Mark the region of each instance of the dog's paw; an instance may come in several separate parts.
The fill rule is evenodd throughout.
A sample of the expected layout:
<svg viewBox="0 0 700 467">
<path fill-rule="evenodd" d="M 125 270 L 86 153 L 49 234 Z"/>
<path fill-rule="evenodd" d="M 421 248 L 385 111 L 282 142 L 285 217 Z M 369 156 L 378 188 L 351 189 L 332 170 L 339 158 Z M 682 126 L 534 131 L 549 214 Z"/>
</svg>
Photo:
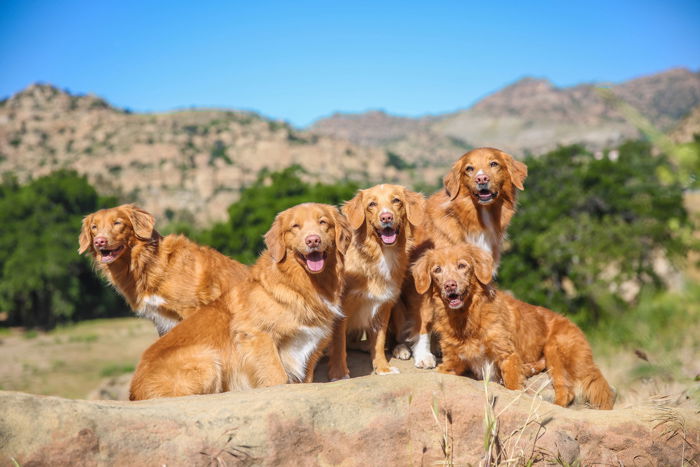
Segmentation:
<svg viewBox="0 0 700 467">
<path fill-rule="evenodd" d="M 435 368 L 437 362 L 435 357 L 432 353 L 428 352 L 429 353 L 416 352 L 414 365 L 418 368 L 429 369 Z"/>
<path fill-rule="evenodd" d="M 393 350 L 392 354 L 394 358 L 397 358 L 402 360 L 406 360 L 410 359 L 411 355 L 411 352 L 407 345 L 403 344 L 398 344 Z"/>
<path fill-rule="evenodd" d="M 384 367 L 386 368 L 382 368 L 376 369 L 374 373 L 378 375 L 382 375 L 399 374 L 400 372 L 398 368 L 394 367 Z"/>
<path fill-rule="evenodd" d="M 349 373 L 341 377 L 335 378 L 329 378 L 329 382 L 333 382 L 343 380 L 350 379 Z"/>
</svg>

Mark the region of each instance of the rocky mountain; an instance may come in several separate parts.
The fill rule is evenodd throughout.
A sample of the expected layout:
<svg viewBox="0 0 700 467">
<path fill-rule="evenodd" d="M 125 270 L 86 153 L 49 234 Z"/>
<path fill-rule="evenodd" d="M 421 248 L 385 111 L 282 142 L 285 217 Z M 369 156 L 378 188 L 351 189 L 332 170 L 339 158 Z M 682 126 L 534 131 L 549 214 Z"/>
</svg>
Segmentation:
<svg viewBox="0 0 700 467">
<path fill-rule="evenodd" d="M 238 198 L 240 190 L 255 180 L 262 169 L 277 170 L 297 163 L 305 169 L 308 179 L 329 182 L 348 178 L 363 183 L 389 182 L 434 185 L 453 161 L 471 147 L 487 145 L 502 148 L 521 158 L 526 152 L 539 153 L 561 144 L 582 142 L 594 148 L 616 144 L 622 140 L 639 136 L 638 130 L 591 84 L 559 89 L 546 80 L 527 78 L 496 92 L 462 112 L 419 118 L 399 117 L 376 111 L 356 115 L 338 114 L 318 121 L 307 131 L 295 129 L 283 122 L 270 120 L 251 112 L 210 109 L 138 114 L 114 107 L 100 97 L 74 95 L 46 84 L 34 84 L 0 103 L 0 172 L 13 171 L 22 181 L 65 167 L 84 173 L 103 194 L 117 194 L 121 200 L 139 203 L 162 219 L 184 214 L 202 224 L 225 218 L 227 207 Z M 657 127 L 667 132 L 700 103 L 700 73 L 676 69 L 609 87 L 615 96 L 634 106 Z"/>
<path fill-rule="evenodd" d="M 616 144 L 626 139 L 639 137 L 639 131 L 617 108 L 614 103 L 601 96 L 598 87 L 607 88 L 618 98 L 631 105 L 661 130 L 668 131 L 700 103 L 700 73 L 682 69 L 673 69 L 659 74 L 643 77 L 619 84 L 585 84 L 560 89 L 545 79 L 525 78 L 486 97 L 469 108 L 449 114 L 414 119 L 383 114 L 377 119 L 377 112 L 351 115 L 337 114 L 314 123 L 310 129 L 315 135 L 340 136 L 358 144 L 390 150 L 410 162 L 443 160 L 438 148 L 449 147 L 451 141 L 466 146 L 493 146 L 508 150 L 517 158 L 529 152 L 536 154 L 552 149 L 561 144 L 583 143 L 595 150 Z M 390 133 L 391 140 L 383 140 L 375 136 Z"/>
<path fill-rule="evenodd" d="M 697 106 L 677 125 L 671 133 L 670 136 L 673 141 L 677 143 L 684 143 L 693 141 L 696 136 L 700 137 L 700 106 Z"/>
<path fill-rule="evenodd" d="M 228 206 L 237 199 L 240 189 L 254 181 L 262 169 L 278 170 L 298 163 L 307 171 L 309 179 L 330 182 L 342 179 L 365 181 L 406 181 L 406 175 L 388 164 L 385 150 L 354 145 L 344 140 L 295 130 L 283 122 L 269 120 L 253 113 L 221 110 L 193 110 L 156 114 L 134 114 L 111 106 L 104 100 L 94 96 L 76 96 L 46 84 L 35 84 L 0 103 L 0 173 L 11 170 L 22 180 L 43 175 L 60 168 L 71 168 L 85 174 L 101 193 L 118 193 L 124 201 L 137 202 L 161 218 L 180 212 L 192 213 L 201 224 L 224 218 Z"/>
</svg>

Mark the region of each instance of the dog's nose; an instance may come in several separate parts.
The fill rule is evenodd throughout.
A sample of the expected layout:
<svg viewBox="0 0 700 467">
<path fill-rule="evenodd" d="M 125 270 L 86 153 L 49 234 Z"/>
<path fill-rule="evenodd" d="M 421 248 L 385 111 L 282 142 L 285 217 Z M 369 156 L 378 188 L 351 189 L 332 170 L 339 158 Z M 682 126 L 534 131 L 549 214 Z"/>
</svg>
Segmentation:
<svg viewBox="0 0 700 467">
<path fill-rule="evenodd" d="M 321 239 L 319 235 L 311 234 L 306 237 L 305 241 L 306 245 L 310 248 L 317 248 L 319 247 L 321 243 Z"/>
<path fill-rule="evenodd" d="M 96 237 L 94 240 L 94 246 L 97 248 L 103 248 L 107 246 L 108 244 L 108 240 L 104 237 Z"/>
<path fill-rule="evenodd" d="M 484 173 L 480 174 L 478 174 L 475 178 L 476 183 L 480 185 L 489 183 L 490 179 L 488 175 Z"/>
<path fill-rule="evenodd" d="M 392 213 L 389 212 L 385 212 L 380 214 L 380 221 L 385 224 L 389 223 L 393 223 L 394 217 Z"/>
<path fill-rule="evenodd" d="M 457 286 L 457 285 L 456 281 L 452 280 L 449 280 L 444 283 L 444 289 L 448 292 L 452 292 L 456 290 Z"/>
</svg>

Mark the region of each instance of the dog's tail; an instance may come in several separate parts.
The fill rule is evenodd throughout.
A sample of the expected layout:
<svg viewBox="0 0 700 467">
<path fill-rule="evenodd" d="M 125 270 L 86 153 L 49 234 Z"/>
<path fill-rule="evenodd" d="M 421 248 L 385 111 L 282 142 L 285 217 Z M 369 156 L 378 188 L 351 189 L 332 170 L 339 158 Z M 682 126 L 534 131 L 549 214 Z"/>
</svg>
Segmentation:
<svg viewBox="0 0 700 467">
<path fill-rule="evenodd" d="M 597 409 L 608 410 L 612 409 L 616 398 L 616 394 L 607 382 L 598 368 L 594 367 L 581 381 L 581 388 L 584 396 L 589 402 L 592 407 Z"/>
</svg>

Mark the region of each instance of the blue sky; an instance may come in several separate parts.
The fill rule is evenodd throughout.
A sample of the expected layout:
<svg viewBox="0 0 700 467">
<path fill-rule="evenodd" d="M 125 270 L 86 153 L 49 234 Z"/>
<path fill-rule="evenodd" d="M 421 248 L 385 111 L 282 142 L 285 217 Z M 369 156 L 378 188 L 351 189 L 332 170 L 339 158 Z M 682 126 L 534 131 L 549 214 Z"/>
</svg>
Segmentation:
<svg viewBox="0 0 700 467">
<path fill-rule="evenodd" d="M 596 81 L 617 82 L 679 66 L 700 70 L 700 2 L 694 1 L 468 2 L 431 1 L 361 2 L 298 2 L 63 1 L 1 0 L 0 5 L 0 96 L 6 97 L 39 80 L 79 93 L 96 93 L 116 105 L 138 111 L 162 111 L 193 106 L 222 107 L 253 110 L 301 127 L 333 112 L 378 109 L 400 115 L 416 116 L 467 107 L 482 97 L 524 76 L 546 77 L 560 86 Z"/>
</svg>

